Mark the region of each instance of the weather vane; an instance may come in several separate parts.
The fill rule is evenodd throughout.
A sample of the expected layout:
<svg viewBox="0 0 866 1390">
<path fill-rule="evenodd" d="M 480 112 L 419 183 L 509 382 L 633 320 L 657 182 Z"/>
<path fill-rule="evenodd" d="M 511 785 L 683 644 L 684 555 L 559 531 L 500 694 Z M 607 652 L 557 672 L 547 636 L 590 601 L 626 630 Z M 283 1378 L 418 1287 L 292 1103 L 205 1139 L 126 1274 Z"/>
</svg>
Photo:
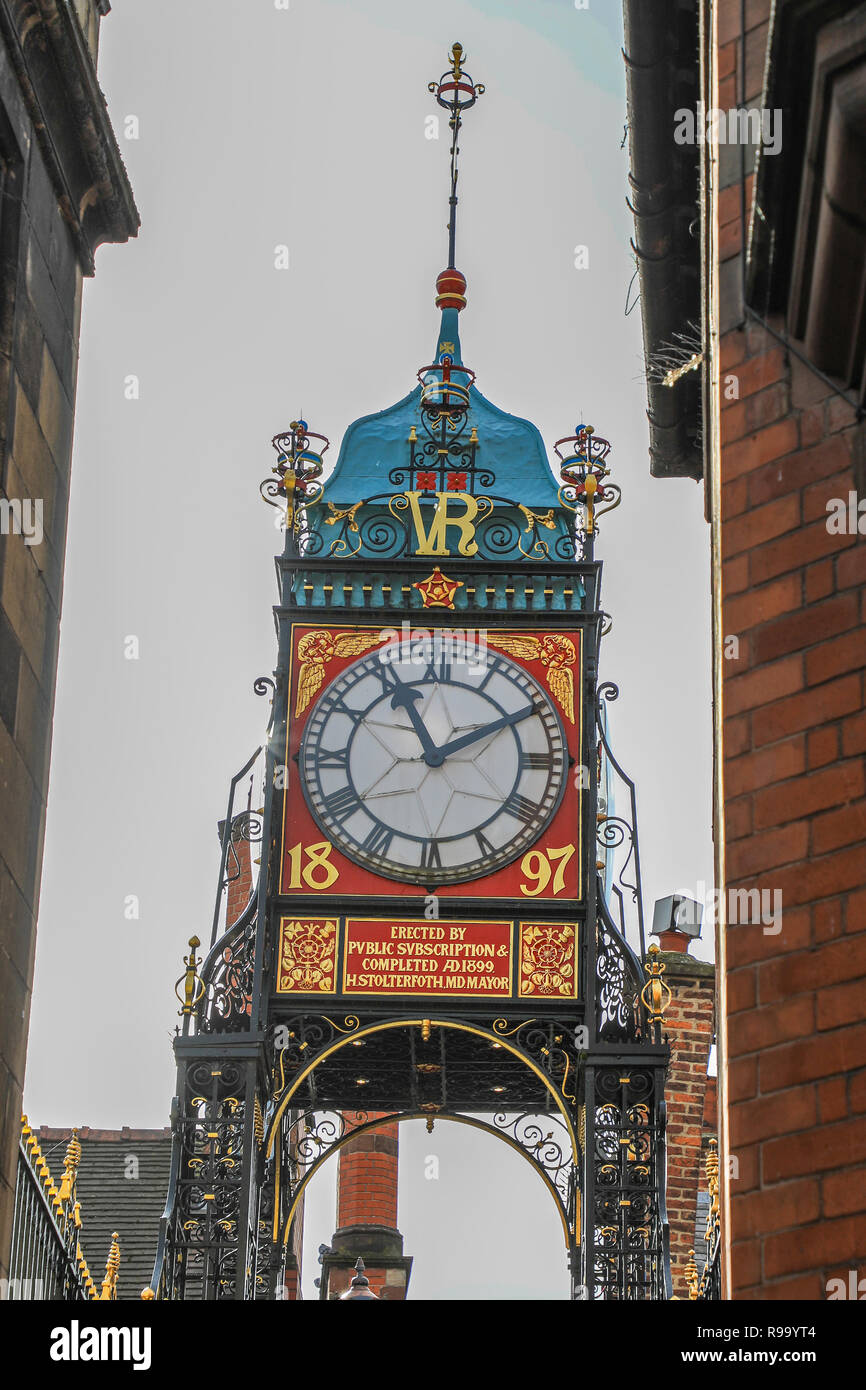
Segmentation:
<svg viewBox="0 0 866 1390">
<path fill-rule="evenodd" d="M 461 43 L 454 43 L 451 50 L 452 66 L 441 77 L 438 82 L 431 82 L 427 89 L 436 95 L 437 103 L 449 112 L 449 123 L 452 133 L 450 158 L 451 176 L 449 224 L 449 269 L 455 269 L 456 221 L 458 169 L 457 163 L 459 152 L 458 139 L 462 121 L 462 113 L 475 104 L 477 98 L 486 91 L 482 83 L 474 83 L 462 67 L 463 49 Z"/>
</svg>

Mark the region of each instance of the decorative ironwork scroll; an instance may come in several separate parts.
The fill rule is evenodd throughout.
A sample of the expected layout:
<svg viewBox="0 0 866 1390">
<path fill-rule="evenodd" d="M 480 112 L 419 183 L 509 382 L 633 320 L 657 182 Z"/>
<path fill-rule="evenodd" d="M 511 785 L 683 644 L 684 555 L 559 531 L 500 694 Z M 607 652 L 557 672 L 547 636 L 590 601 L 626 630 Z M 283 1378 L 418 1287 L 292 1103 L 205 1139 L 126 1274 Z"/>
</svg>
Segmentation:
<svg viewBox="0 0 866 1390">
<path fill-rule="evenodd" d="M 256 1277 L 253 1269 L 238 1287 L 238 1263 L 248 1255 L 250 1233 L 241 1202 L 246 1165 L 251 1161 L 247 1131 L 249 1100 L 249 1065 L 222 1058 L 210 1061 L 188 1060 L 179 1064 L 179 1112 L 173 1124 L 173 1148 L 168 1203 L 162 1221 L 151 1291 L 158 1298 L 172 1300 L 231 1300 L 248 1296 L 248 1281 Z"/>
<path fill-rule="evenodd" d="M 612 751 L 607 734 L 604 704 L 619 698 L 619 688 L 609 680 L 599 686 L 596 693 L 599 755 L 604 755 L 616 780 L 610 806 L 598 817 L 597 840 L 600 855 L 598 867 L 603 872 L 605 905 L 610 919 L 615 922 L 620 935 L 629 943 L 634 953 L 642 960 L 646 953 L 635 785 L 622 768 Z M 618 786 L 624 790 L 627 801 L 625 814 L 613 814 Z"/>
<path fill-rule="evenodd" d="M 719 1160 L 716 1140 L 711 1138 L 705 1161 L 705 1168 L 709 1201 L 705 1234 L 706 1256 L 703 1271 L 699 1279 L 694 1260 L 694 1251 L 687 1275 L 690 1285 L 690 1298 L 705 1301 L 716 1301 L 721 1299 L 721 1225 L 719 1199 Z"/>
<path fill-rule="evenodd" d="M 591 1270 L 592 1296 L 597 1299 L 637 1301 L 670 1298 L 667 1220 L 664 1199 L 664 1104 L 659 1093 L 661 1078 L 655 1069 L 621 1063 L 614 1067 L 600 1067 L 596 1070 L 591 1149 L 588 1154 L 591 1176 L 593 1243 L 586 1256 Z"/>
</svg>

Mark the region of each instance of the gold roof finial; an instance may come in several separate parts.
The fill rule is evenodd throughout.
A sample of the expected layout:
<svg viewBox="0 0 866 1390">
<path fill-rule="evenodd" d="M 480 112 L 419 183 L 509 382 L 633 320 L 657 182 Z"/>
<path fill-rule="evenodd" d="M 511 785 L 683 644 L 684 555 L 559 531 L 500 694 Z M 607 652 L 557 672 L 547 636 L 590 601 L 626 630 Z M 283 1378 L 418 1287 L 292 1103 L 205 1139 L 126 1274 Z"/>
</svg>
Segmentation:
<svg viewBox="0 0 866 1390">
<path fill-rule="evenodd" d="M 116 1300 L 117 1294 L 116 1290 L 120 1259 L 119 1233 L 115 1231 L 112 1235 L 112 1240 L 106 1263 L 106 1271 L 102 1286 L 100 1301 Z"/>
<path fill-rule="evenodd" d="M 705 1161 L 705 1168 L 708 1185 L 712 1185 L 713 1181 L 718 1182 L 719 1166 L 717 1147 L 717 1139 L 711 1138 L 708 1145 L 708 1150 Z"/>
<path fill-rule="evenodd" d="M 185 974 L 176 982 L 175 993 L 182 1006 L 179 1012 L 180 1016 L 190 1017 L 205 994 L 205 986 L 198 973 L 198 966 L 201 962 L 196 956 L 196 950 L 201 944 L 199 938 L 195 935 L 189 939 L 190 954 L 183 957 L 185 968 Z M 177 990 L 183 984 L 183 999 Z"/>
<path fill-rule="evenodd" d="M 719 1192 L 719 1163 L 716 1139 L 710 1139 L 705 1162 L 705 1168 L 710 1199 L 710 1205 L 707 1215 L 706 1240 L 711 1243 L 719 1227 L 720 1221 Z"/>
<path fill-rule="evenodd" d="M 666 967 L 658 959 L 659 945 L 653 941 L 648 950 L 648 960 L 644 963 L 644 968 L 649 977 L 641 992 L 641 999 L 647 1008 L 651 1022 L 661 1022 L 672 997 L 672 991 L 661 977 Z"/>
<path fill-rule="evenodd" d="M 82 1149 L 78 1137 L 78 1130 L 73 1127 L 64 1160 L 64 1166 L 59 1193 L 62 1202 L 68 1202 L 72 1197 L 74 1188 L 76 1173 L 82 1154 Z"/>
</svg>

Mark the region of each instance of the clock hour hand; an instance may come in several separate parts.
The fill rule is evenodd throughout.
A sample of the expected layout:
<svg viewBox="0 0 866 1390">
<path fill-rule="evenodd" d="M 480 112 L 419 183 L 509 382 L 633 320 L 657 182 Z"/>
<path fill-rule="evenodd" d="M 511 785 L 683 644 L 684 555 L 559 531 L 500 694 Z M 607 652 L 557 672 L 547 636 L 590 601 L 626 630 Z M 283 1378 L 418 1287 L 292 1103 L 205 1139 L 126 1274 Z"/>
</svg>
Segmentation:
<svg viewBox="0 0 866 1390">
<path fill-rule="evenodd" d="M 454 739 L 447 743 L 438 751 L 443 759 L 447 758 L 450 754 L 461 750 L 507 727 L 522 721 L 535 712 L 535 707 L 531 705 L 526 708 L 511 715 L 506 715 L 480 728 Z"/>
<path fill-rule="evenodd" d="M 439 766 L 444 760 L 444 753 L 434 743 L 416 707 L 416 702 L 423 699 L 423 693 L 404 683 L 392 669 L 390 674 L 394 684 L 391 700 L 391 708 L 401 708 L 405 710 L 422 746 L 425 762 L 431 766 Z"/>
</svg>

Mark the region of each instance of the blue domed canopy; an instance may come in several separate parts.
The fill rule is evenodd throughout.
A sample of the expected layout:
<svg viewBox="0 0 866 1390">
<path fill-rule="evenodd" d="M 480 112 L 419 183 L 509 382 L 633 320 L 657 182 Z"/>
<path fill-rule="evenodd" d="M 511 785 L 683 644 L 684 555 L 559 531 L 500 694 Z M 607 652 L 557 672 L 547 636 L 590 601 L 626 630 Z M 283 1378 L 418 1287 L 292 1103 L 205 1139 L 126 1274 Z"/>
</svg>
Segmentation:
<svg viewBox="0 0 866 1390">
<path fill-rule="evenodd" d="M 475 429 L 479 443 L 479 465 L 496 478 L 490 489 L 534 509 L 560 508 L 557 483 L 548 464 L 546 450 L 538 428 L 529 421 L 498 408 L 473 385 L 469 387 L 468 430 Z M 336 466 L 326 485 L 326 497 L 338 507 L 351 505 L 360 499 L 395 491 L 390 475 L 405 471 L 408 460 L 407 442 L 413 427 L 421 434 L 421 384 L 392 406 L 354 421 L 345 432 Z M 462 364 L 457 309 L 444 309 L 435 358 L 437 362 L 446 353 L 452 357 L 454 380 L 462 380 L 457 368 Z"/>
</svg>

